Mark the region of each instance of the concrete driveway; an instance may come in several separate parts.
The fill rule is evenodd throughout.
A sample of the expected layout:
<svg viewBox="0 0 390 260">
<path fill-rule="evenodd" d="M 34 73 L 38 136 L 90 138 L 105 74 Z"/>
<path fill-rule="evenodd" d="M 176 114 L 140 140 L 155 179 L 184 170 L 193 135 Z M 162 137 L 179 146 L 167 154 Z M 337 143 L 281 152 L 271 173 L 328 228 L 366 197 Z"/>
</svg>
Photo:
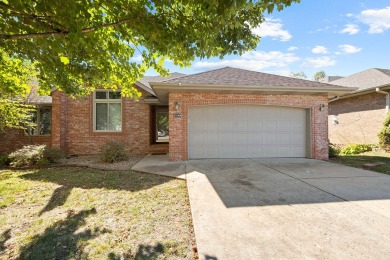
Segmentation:
<svg viewBox="0 0 390 260">
<path fill-rule="evenodd" d="M 316 160 L 304 159 L 242 159 L 238 160 L 203 160 L 186 162 L 180 169 L 185 170 L 198 249 L 200 259 L 303 259 L 307 258 L 324 259 L 390 259 L 390 176 Z"/>
</svg>

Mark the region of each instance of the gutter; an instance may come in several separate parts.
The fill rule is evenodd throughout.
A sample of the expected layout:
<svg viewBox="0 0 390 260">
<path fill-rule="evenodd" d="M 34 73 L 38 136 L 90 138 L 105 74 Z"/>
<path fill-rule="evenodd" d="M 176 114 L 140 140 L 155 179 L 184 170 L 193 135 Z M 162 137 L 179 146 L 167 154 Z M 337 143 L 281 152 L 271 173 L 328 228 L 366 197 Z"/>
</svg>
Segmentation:
<svg viewBox="0 0 390 260">
<path fill-rule="evenodd" d="M 271 91 L 280 92 L 292 91 L 305 92 L 328 92 L 349 93 L 354 90 L 357 90 L 357 88 L 343 87 L 337 87 L 339 86 L 331 87 L 288 87 L 284 86 L 276 87 L 263 86 L 231 85 L 218 85 L 206 84 L 202 85 L 196 84 L 168 83 L 154 82 L 149 82 L 153 89 L 153 90 L 157 89 L 166 90 L 174 89 L 175 90 L 210 90 L 214 91 L 221 90 L 228 90 L 233 91 L 231 90 L 244 91 L 263 91 L 267 92 Z"/>
<path fill-rule="evenodd" d="M 390 97 L 390 93 L 383 91 L 381 91 L 379 87 L 375 89 L 377 93 L 386 95 L 386 113 L 389 112 Z"/>
</svg>

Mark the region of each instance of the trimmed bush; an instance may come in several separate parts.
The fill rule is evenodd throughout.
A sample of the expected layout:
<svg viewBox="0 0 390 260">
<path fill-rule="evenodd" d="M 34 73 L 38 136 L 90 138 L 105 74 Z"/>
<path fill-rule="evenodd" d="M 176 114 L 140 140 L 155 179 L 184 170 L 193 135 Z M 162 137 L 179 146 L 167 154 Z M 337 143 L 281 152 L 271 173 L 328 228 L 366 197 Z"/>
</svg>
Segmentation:
<svg viewBox="0 0 390 260">
<path fill-rule="evenodd" d="M 390 152 L 390 112 L 388 112 L 386 117 L 384 121 L 383 126 L 381 130 L 378 135 L 379 141 L 379 147 L 388 152 Z"/>
<path fill-rule="evenodd" d="M 354 145 L 350 145 L 343 148 L 340 152 L 341 155 L 347 155 L 360 154 L 365 152 L 372 151 L 372 145 L 362 144 L 352 144 Z"/>
<path fill-rule="evenodd" d="M 37 164 L 37 162 L 43 158 L 43 152 L 46 146 L 44 145 L 28 145 L 30 146 L 25 146 L 22 148 L 10 154 L 9 157 L 11 161 L 10 165 L 13 166 L 18 167 L 25 166 L 29 166 Z"/>
<path fill-rule="evenodd" d="M 51 147 L 45 147 L 45 148 L 43 152 L 43 158 L 49 163 L 59 163 L 60 159 L 64 157 L 64 154 L 60 149 Z"/>
<path fill-rule="evenodd" d="M 8 166 L 10 163 L 10 157 L 9 159 L 8 155 L 0 155 L 0 167 Z"/>
<path fill-rule="evenodd" d="M 333 144 L 330 144 L 329 147 L 329 157 L 335 157 L 339 155 L 341 150 L 339 147 Z"/>
<path fill-rule="evenodd" d="M 37 165 L 46 165 L 52 163 L 57 163 L 63 155 L 59 149 L 47 147 L 46 145 L 29 145 L 22 148 L 14 152 L 9 155 L 10 165 L 16 167 L 28 166 Z"/>
<path fill-rule="evenodd" d="M 122 161 L 123 161 L 129 158 L 126 152 L 123 144 L 112 141 L 110 141 L 103 145 L 100 150 L 100 158 L 102 162 L 111 163 Z"/>
</svg>

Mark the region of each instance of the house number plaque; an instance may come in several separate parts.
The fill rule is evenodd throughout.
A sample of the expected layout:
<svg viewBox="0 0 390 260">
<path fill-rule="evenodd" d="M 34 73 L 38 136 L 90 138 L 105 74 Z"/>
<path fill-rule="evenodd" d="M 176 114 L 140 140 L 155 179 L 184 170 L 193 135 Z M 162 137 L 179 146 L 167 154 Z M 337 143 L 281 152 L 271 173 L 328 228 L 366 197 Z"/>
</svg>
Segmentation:
<svg viewBox="0 0 390 260">
<path fill-rule="evenodd" d="M 182 118 L 182 114 L 180 113 L 174 113 L 173 116 L 175 118 Z"/>
</svg>

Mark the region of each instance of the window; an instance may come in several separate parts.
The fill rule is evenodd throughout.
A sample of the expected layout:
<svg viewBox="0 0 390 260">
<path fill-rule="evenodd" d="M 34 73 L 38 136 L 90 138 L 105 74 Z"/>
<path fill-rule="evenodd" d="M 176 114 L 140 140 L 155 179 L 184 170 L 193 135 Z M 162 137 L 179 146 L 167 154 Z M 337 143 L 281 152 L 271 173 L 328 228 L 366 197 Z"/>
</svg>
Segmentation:
<svg viewBox="0 0 390 260">
<path fill-rule="evenodd" d="M 111 91 L 104 90 L 100 91 L 94 91 L 94 131 L 122 131 L 122 107 L 121 92 L 117 91 Z"/>
<path fill-rule="evenodd" d="M 29 127 L 27 131 L 29 132 L 26 134 L 35 135 L 50 135 L 51 133 L 51 107 L 37 107 L 36 113 L 35 111 L 32 116 L 32 122 L 37 125 L 34 127 Z"/>
<path fill-rule="evenodd" d="M 155 142 L 158 143 L 164 143 L 169 142 L 169 118 L 168 107 L 156 107 L 154 111 L 155 111 L 155 116 L 154 114 L 155 122 Z"/>
</svg>

